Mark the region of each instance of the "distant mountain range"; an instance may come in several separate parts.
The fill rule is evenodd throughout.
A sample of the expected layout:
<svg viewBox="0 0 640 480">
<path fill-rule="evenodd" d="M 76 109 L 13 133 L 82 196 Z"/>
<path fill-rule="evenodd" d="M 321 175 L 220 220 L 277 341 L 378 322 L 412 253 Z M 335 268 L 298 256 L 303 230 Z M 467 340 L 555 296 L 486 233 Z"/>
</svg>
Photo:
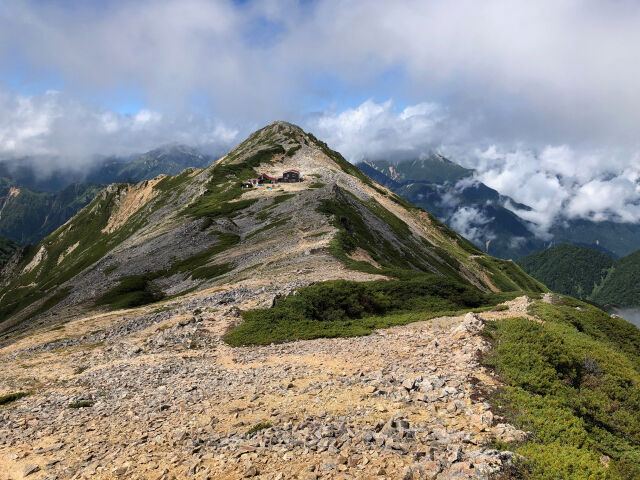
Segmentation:
<svg viewBox="0 0 640 480">
<path fill-rule="evenodd" d="M 425 209 L 486 252 L 502 258 L 520 258 L 558 243 L 566 242 L 595 248 L 615 258 L 626 255 L 640 248 L 640 225 L 628 223 L 600 222 L 579 219 L 560 222 L 550 228 L 551 240 L 545 240 L 536 235 L 534 225 L 515 213 L 532 209 L 478 181 L 473 170 L 465 168 L 438 154 L 433 154 L 425 158 L 400 162 L 380 161 L 366 161 L 356 165 L 368 176 L 407 200 Z M 202 168 L 212 164 L 218 156 L 207 155 L 193 148 L 182 145 L 170 145 L 128 158 L 109 157 L 95 161 L 84 171 L 67 167 L 43 174 L 42 164 L 29 158 L 0 161 L 0 236 L 23 245 L 36 243 L 60 226 L 91 201 L 104 186 L 113 183 L 133 183 L 154 178 L 161 174 L 174 175 L 189 167 Z"/>
<path fill-rule="evenodd" d="M 640 307 L 640 250 L 615 260 L 606 254 L 591 248 L 567 244 L 562 244 L 534 253 L 517 261 L 522 269 L 554 291 L 571 295 L 577 298 L 594 302 L 607 307 L 628 308 Z"/>
<path fill-rule="evenodd" d="M 154 178 L 161 174 L 174 175 L 189 167 L 201 168 L 207 166 L 214 161 L 214 157 L 208 156 L 192 148 L 181 145 L 172 145 L 153 150 L 144 154 L 128 159 L 108 158 L 96 162 L 84 171 L 70 168 L 57 170 L 45 175 L 41 174 L 42 165 L 33 159 L 8 160 L 0 162 L 0 236 L 9 239 L 22 245 L 36 243 L 62 225 L 92 200 L 108 183 L 132 183 Z"/>
<path fill-rule="evenodd" d="M 516 259 L 561 242 L 585 245 L 615 257 L 626 255 L 640 248 L 640 225 L 630 223 L 600 222 L 578 219 L 559 222 L 550 229 L 551 240 L 545 240 L 536 235 L 534 225 L 518 215 L 514 211 L 531 211 L 529 206 L 519 203 L 478 181 L 473 170 L 465 168 L 438 154 L 433 154 L 424 159 L 398 162 L 382 161 L 365 161 L 356 165 L 371 178 L 387 187 L 410 202 L 422 207 L 485 251 L 495 256 Z"/>
<path fill-rule="evenodd" d="M 219 157 L 207 155 L 193 148 L 178 144 L 170 144 L 142 154 L 128 157 L 107 157 L 90 161 L 82 168 L 76 168 L 71 165 L 52 168 L 47 168 L 43 163 L 43 159 L 30 157 L 0 160 L 0 178 L 9 179 L 21 186 L 36 192 L 55 193 L 74 183 L 94 183 L 107 184 L 121 182 L 136 182 L 141 180 L 152 179 L 161 174 L 174 175 L 189 167 L 203 168 Z"/>
</svg>

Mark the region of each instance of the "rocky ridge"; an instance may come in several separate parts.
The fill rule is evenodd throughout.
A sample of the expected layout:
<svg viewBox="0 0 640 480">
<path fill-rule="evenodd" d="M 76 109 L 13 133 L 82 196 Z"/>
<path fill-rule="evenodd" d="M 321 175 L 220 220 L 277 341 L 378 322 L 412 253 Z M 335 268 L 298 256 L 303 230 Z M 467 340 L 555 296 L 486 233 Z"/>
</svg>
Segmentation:
<svg viewBox="0 0 640 480">
<path fill-rule="evenodd" d="M 163 177 L 133 185 L 115 184 L 108 187 L 79 214 L 27 252 L 0 286 L 0 329 L 6 341 L 37 326 L 57 324 L 95 309 L 94 301 L 128 277 L 148 275 L 150 288 L 172 297 L 221 285 L 255 289 L 278 287 L 282 296 L 303 285 L 338 278 L 361 281 L 386 278 L 379 264 L 454 276 L 487 292 L 521 288 L 509 272 L 521 273 L 515 264 L 490 258 L 426 213 L 414 207 L 371 180 L 316 138 L 289 123 L 277 122 L 252 135 L 222 159 L 203 170 L 189 169 L 175 177 Z M 340 228 L 355 236 L 360 221 L 366 237 L 356 238 L 368 255 L 367 270 L 347 268 L 330 247 Z M 261 173 L 276 175 L 289 168 L 297 168 L 307 177 L 303 183 L 281 183 L 272 189 L 260 188 L 241 190 L 239 184 L 246 176 Z M 336 224 L 336 216 L 320 211 L 328 203 L 347 210 L 349 215 Z M 207 255 L 213 247 L 232 237 L 234 242 Z M 212 274 L 213 267 L 225 267 Z M 193 275 L 199 267 L 203 274 Z"/>
</svg>

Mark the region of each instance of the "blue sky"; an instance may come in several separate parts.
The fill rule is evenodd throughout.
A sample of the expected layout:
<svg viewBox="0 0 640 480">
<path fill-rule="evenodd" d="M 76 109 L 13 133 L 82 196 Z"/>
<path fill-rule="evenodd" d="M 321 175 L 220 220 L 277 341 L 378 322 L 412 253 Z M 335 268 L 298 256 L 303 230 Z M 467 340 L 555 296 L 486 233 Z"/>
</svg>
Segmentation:
<svg viewBox="0 0 640 480">
<path fill-rule="evenodd" d="M 253 130 L 277 119 L 289 120 L 315 132 L 354 161 L 366 158 L 407 159 L 437 151 L 478 170 L 484 180 L 524 203 L 536 204 L 541 217 L 531 219 L 544 224 L 545 209 L 555 212 L 555 204 L 577 216 L 601 215 L 608 210 L 632 219 L 640 219 L 638 208 L 640 85 L 640 3 L 629 1 L 611 2 L 588 0 L 497 1 L 443 0 L 389 2 L 381 0 L 268 0 L 256 1 L 204 0 L 70 1 L 25 0 L 0 4 L 0 156 L 49 155 L 79 164 L 96 154 L 129 154 L 174 141 L 220 150 L 228 149 Z M 591 193 L 602 180 L 616 187 L 615 202 L 595 198 Z"/>
</svg>

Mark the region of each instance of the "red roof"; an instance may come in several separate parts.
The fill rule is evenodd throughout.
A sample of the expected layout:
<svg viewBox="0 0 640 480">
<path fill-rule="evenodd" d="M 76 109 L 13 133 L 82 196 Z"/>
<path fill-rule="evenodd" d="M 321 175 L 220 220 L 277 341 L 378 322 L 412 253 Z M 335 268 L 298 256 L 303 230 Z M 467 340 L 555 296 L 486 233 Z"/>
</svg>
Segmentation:
<svg viewBox="0 0 640 480">
<path fill-rule="evenodd" d="M 300 173 L 300 171 L 295 169 L 290 169 L 292 170 L 287 170 L 284 172 L 282 173 L 287 173 L 291 172 Z"/>
<path fill-rule="evenodd" d="M 277 178 L 269 176 L 269 175 L 263 173 L 259 176 L 262 177 L 263 179 L 272 180 L 277 180 Z"/>
</svg>

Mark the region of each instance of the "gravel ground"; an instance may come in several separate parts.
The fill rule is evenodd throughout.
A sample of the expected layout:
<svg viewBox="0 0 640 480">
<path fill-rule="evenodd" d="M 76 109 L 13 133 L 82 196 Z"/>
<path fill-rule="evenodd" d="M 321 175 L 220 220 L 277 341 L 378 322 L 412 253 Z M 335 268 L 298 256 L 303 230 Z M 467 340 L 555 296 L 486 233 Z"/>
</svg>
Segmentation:
<svg viewBox="0 0 640 480">
<path fill-rule="evenodd" d="M 443 318 L 382 330 L 366 337 L 304 341 L 261 347 L 230 348 L 220 337 L 237 319 L 233 307 L 212 312 L 224 293 L 194 296 L 192 304 L 161 312 L 143 311 L 100 315 L 68 324 L 64 330 L 46 332 L 0 350 L 3 393 L 25 386 L 34 393 L 0 410 L 0 478 L 14 479 L 121 478 L 143 479 L 212 478 L 358 478 L 485 478 L 499 470 L 512 454 L 492 449 L 492 440 L 510 441 L 526 435 L 493 415 L 484 396 L 500 383 L 478 363 L 478 356 L 489 347 L 479 333 L 487 320 L 525 314 L 528 300 L 523 297 L 510 302 L 508 311 Z M 251 435 L 247 433 L 257 424 L 267 427 Z M 69 408 L 87 401 L 92 406 Z"/>
</svg>

